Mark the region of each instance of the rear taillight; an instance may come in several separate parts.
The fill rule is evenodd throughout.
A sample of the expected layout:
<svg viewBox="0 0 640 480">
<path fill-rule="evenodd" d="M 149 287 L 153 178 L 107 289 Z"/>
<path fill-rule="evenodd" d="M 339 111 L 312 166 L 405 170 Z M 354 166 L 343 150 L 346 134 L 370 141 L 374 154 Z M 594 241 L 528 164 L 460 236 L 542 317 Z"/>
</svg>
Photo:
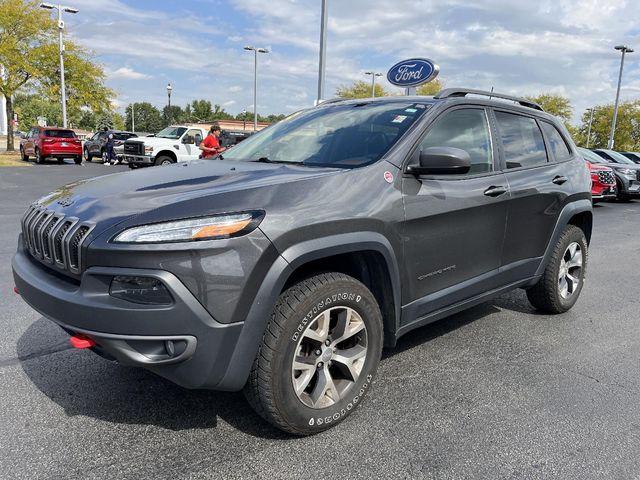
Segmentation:
<svg viewBox="0 0 640 480">
<path fill-rule="evenodd" d="M 49 138 L 45 138 L 44 140 L 43 138 L 43 143 L 53 143 L 54 141 L 54 139 Z"/>
</svg>

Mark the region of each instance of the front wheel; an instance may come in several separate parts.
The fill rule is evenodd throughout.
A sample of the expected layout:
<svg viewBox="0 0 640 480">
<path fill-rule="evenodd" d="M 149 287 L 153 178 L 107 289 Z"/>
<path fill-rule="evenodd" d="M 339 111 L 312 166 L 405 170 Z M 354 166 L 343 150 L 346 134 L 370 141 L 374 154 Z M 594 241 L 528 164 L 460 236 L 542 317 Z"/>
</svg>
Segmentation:
<svg viewBox="0 0 640 480">
<path fill-rule="evenodd" d="M 343 421 L 357 406 L 370 388 L 380 360 L 383 342 L 382 318 L 379 307 L 372 293 L 358 280 L 340 273 L 324 273 L 298 283 L 282 293 L 275 307 L 265 333 L 244 392 L 249 402 L 262 417 L 280 429 L 298 435 L 308 435 L 321 432 Z"/>
<path fill-rule="evenodd" d="M 85 160 L 88 162 L 91 162 L 93 157 L 90 153 L 89 154 L 88 148 L 85 147 L 83 151 Z"/>
<path fill-rule="evenodd" d="M 163 166 L 172 164 L 174 161 L 171 157 L 163 155 L 162 156 L 158 156 L 155 160 L 155 165 L 158 166 Z"/>
<path fill-rule="evenodd" d="M 28 162 L 29 161 L 29 157 L 25 152 L 23 147 L 21 145 L 20 150 L 20 152 L 22 161 Z"/>
<path fill-rule="evenodd" d="M 573 225 L 567 225 L 554 247 L 549 263 L 539 281 L 532 287 L 527 290 L 527 296 L 531 304 L 538 309 L 545 312 L 555 314 L 566 312 L 575 304 L 583 287 L 587 263 L 588 247 L 584 232 L 579 228 Z"/>
</svg>

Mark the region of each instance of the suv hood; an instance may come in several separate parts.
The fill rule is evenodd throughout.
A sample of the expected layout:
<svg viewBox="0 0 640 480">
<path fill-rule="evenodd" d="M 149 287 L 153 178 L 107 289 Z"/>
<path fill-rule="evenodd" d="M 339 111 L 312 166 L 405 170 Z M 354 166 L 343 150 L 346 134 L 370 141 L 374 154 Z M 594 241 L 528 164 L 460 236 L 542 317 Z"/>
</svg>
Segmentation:
<svg viewBox="0 0 640 480">
<path fill-rule="evenodd" d="M 39 204 L 64 215 L 76 217 L 83 221 L 91 221 L 98 224 L 108 219 L 111 226 L 117 220 L 165 206 L 197 198 L 245 190 L 249 190 L 265 186 L 310 179 L 338 173 L 345 170 L 332 168 L 313 168 L 293 165 L 213 160 L 202 160 L 160 167 L 153 167 L 79 181 L 62 187 L 39 200 Z"/>
</svg>

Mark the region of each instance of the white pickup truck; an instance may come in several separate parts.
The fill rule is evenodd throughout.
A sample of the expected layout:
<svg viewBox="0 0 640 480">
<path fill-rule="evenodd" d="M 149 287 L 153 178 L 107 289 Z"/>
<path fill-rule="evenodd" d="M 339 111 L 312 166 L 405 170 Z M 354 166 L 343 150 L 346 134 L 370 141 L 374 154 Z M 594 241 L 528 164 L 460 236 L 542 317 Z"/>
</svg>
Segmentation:
<svg viewBox="0 0 640 480">
<path fill-rule="evenodd" d="M 198 159 L 201 152 L 199 146 L 208 133 L 203 128 L 183 126 L 169 126 L 151 137 L 138 137 L 124 142 L 124 158 L 129 164 L 130 168 L 135 168 L 139 166 L 158 165 L 164 165 L 179 162 L 183 162 Z"/>
</svg>

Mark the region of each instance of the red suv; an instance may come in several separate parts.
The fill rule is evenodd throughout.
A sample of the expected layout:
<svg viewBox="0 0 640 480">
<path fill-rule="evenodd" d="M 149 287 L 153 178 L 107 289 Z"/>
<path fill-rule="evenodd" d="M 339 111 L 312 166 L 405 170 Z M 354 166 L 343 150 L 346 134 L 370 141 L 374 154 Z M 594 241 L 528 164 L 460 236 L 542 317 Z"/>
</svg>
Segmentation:
<svg viewBox="0 0 640 480">
<path fill-rule="evenodd" d="M 20 142 L 20 152 L 23 161 L 28 161 L 31 156 L 35 157 L 35 163 L 41 163 L 48 158 L 52 158 L 57 159 L 59 163 L 62 163 L 64 158 L 73 158 L 76 164 L 80 164 L 82 160 L 82 147 L 81 142 L 73 131 L 68 129 L 53 127 L 33 127 Z"/>
<path fill-rule="evenodd" d="M 616 187 L 616 179 L 612 169 L 606 166 L 593 163 L 586 162 L 591 174 L 592 184 L 592 199 L 594 203 L 606 199 L 615 199 L 617 194 Z"/>
</svg>

